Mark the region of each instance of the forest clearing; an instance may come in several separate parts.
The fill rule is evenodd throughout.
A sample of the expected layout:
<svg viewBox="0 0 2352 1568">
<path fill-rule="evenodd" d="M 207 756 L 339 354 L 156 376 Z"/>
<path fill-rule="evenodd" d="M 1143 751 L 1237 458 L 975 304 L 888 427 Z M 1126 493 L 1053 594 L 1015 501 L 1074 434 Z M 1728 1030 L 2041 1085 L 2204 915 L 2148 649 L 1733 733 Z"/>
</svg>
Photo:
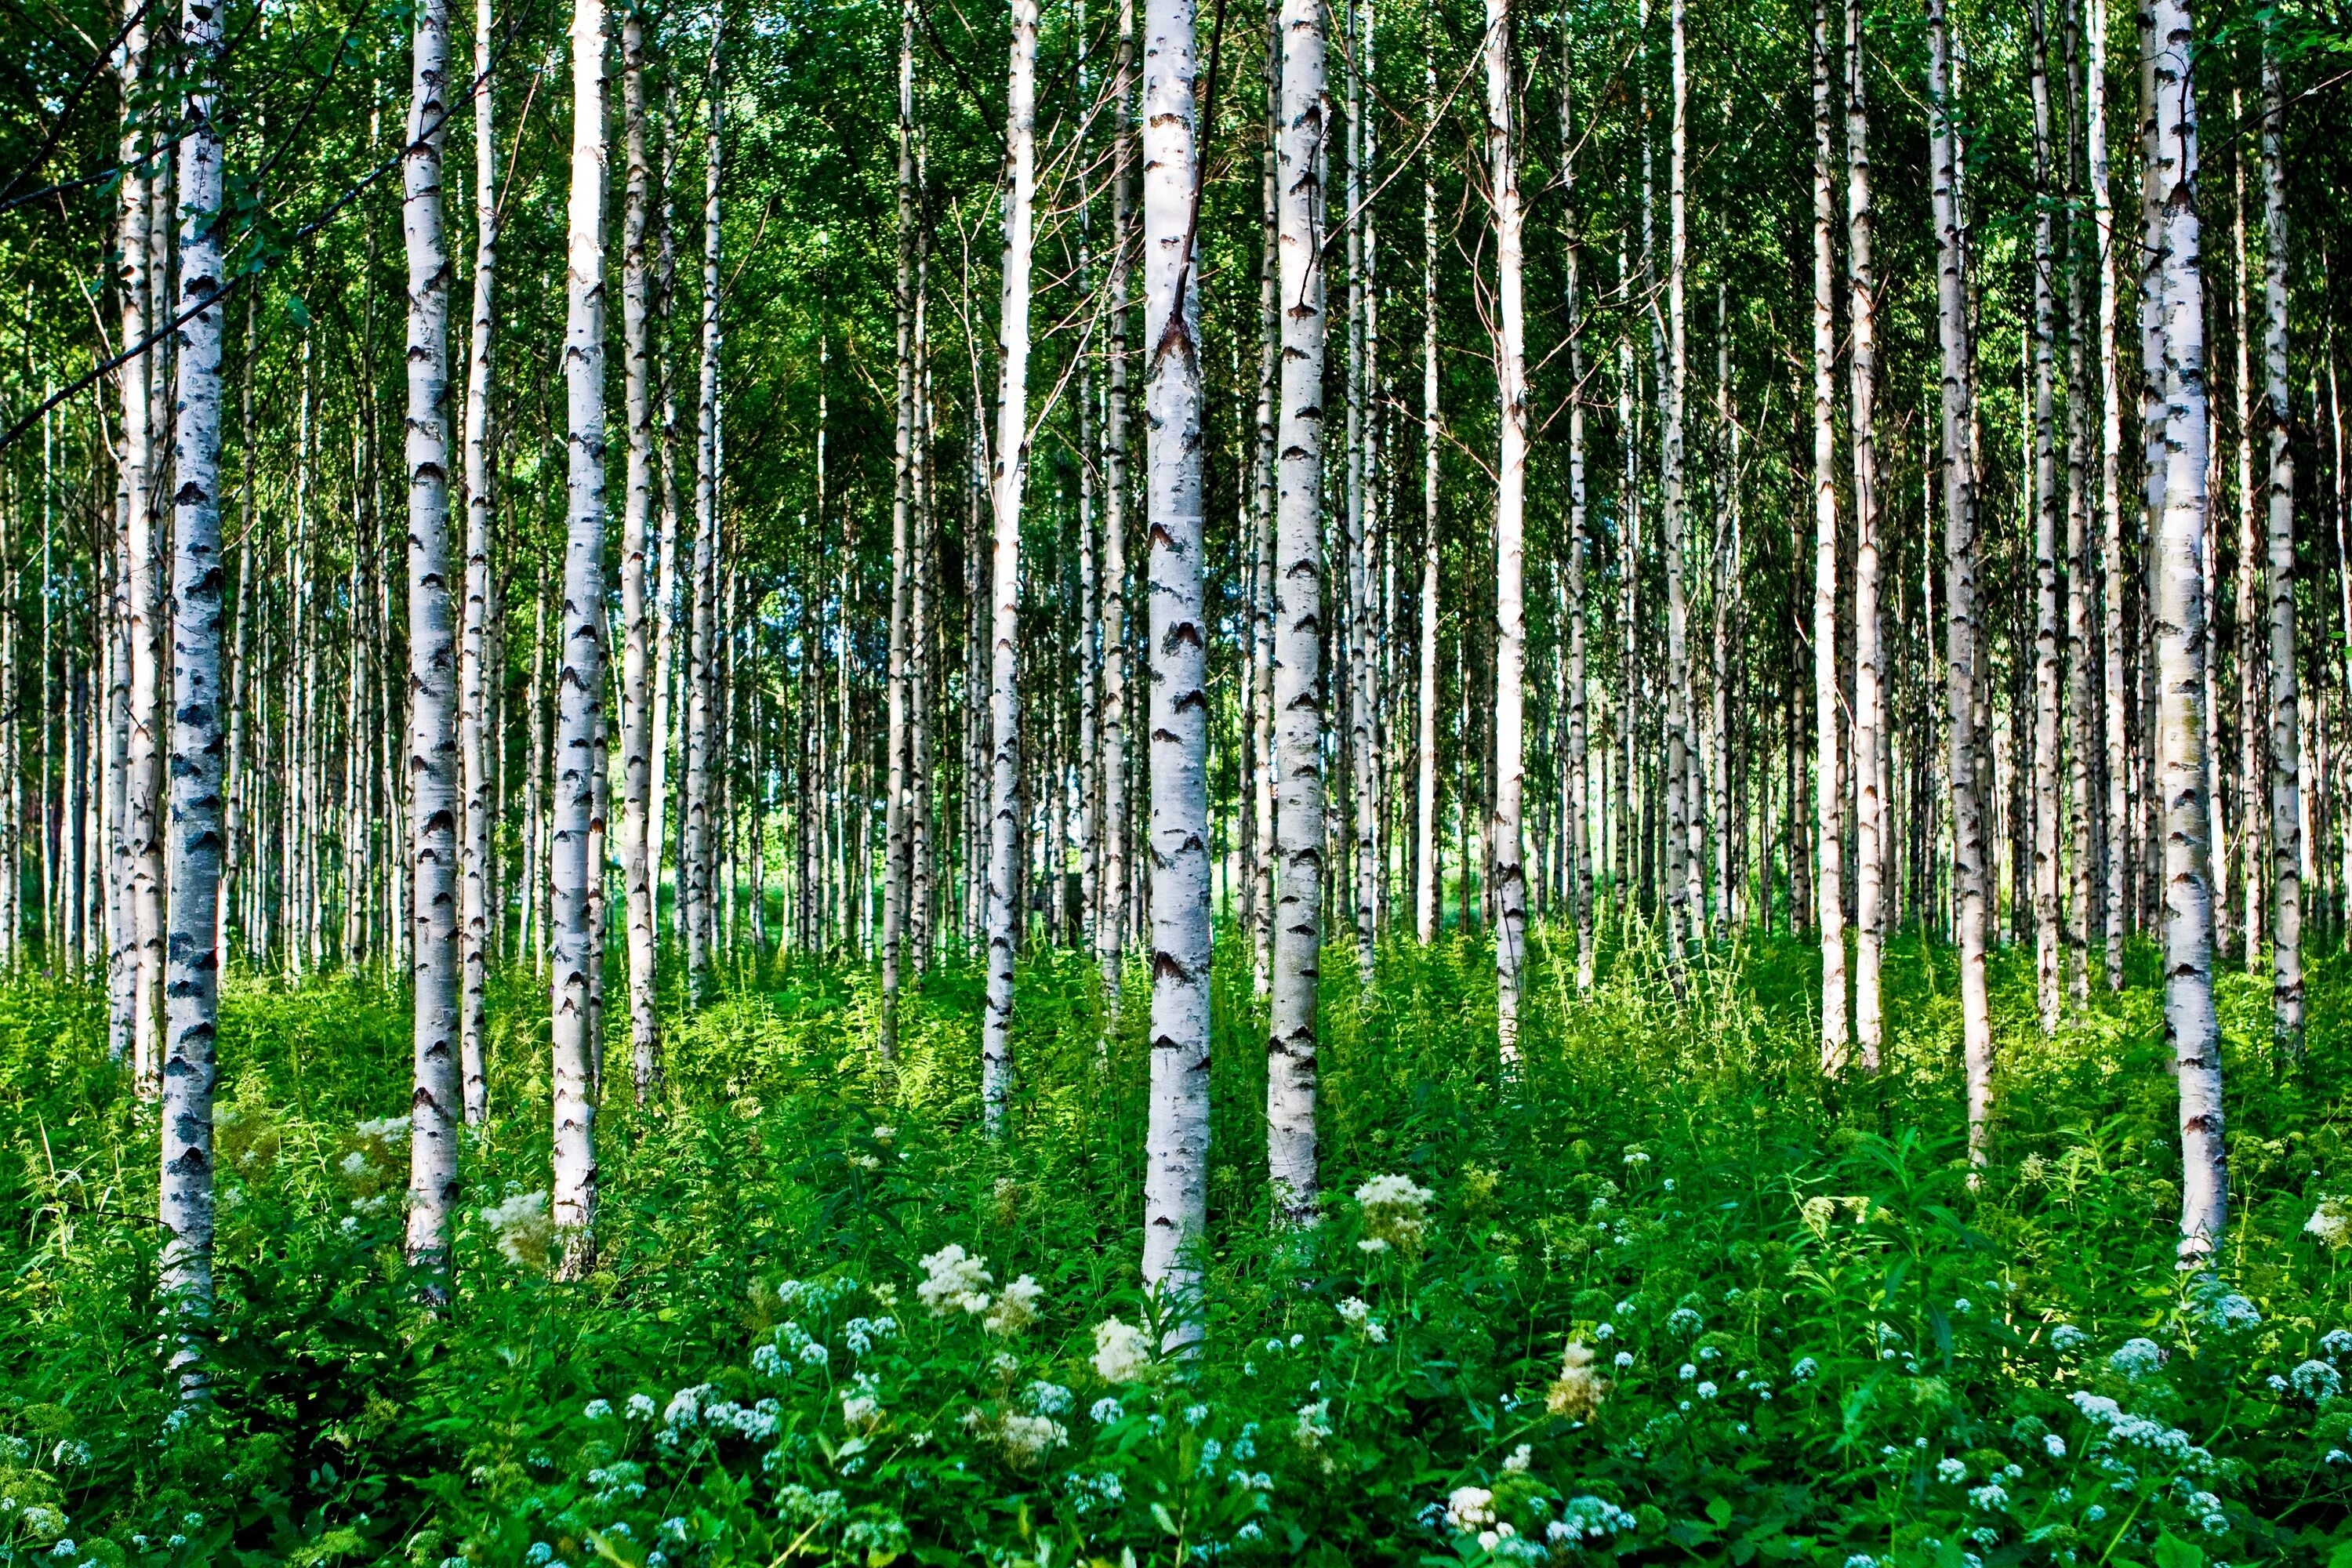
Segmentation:
<svg viewBox="0 0 2352 1568">
<path fill-rule="evenodd" d="M 2352 478 L 2336 352 L 2352 21 L 2321 2 L 1267 0 L 881 1 L 14 0 L 0 16 L 0 1563 L 751 1566 L 1795 1562 L 1832 1568 L 2351 1568 Z"/>
</svg>

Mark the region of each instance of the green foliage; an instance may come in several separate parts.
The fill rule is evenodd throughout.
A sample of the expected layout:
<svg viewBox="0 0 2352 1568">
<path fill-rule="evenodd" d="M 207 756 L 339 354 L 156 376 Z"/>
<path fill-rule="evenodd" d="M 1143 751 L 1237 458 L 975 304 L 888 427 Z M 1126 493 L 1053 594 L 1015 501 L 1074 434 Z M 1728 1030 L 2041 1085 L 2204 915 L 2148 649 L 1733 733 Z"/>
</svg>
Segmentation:
<svg viewBox="0 0 2352 1568">
<path fill-rule="evenodd" d="M 1011 1563 L 1753 1561 L 1965 1568 L 2045 1563 L 2142 1568 L 2349 1558 L 2352 1175 L 2341 1136 L 2343 962 L 2319 965 L 2307 1061 L 2273 1056 L 2259 983 L 2224 975 L 2237 1207 L 2214 1274 L 2176 1269 L 2177 1153 L 2155 997 L 2136 988 L 2038 1039 L 2025 954 L 1995 957 L 2002 1049 L 1992 1164 L 1965 1164 L 1948 953 L 1898 943 L 1889 962 L 1890 1068 L 1878 1080 L 1820 1079 L 1803 950 L 1754 937 L 1696 970 L 1680 1003 L 1641 931 L 1613 932 L 1598 989 L 1580 997 L 1558 932 L 1537 940 L 1523 1064 L 1507 1076 L 1492 1059 L 1491 954 L 1471 939 L 1385 950 L 1374 994 L 1355 992 L 1352 961 L 1326 964 L 1326 1219 L 1312 1235 L 1272 1235 L 1263 1194 L 1263 1067 L 1243 942 L 1227 942 L 1219 979 L 1207 1331 L 1192 1353 L 1160 1352 L 1169 1306 L 1138 1290 L 1146 976 L 1134 971 L 1114 1030 L 1090 959 L 1039 953 L 1021 972 L 1014 1131 L 1000 1148 L 980 1131 L 973 973 L 944 970 L 909 1001 L 899 1061 L 878 1059 L 872 973 L 783 963 L 667 1031 L 664 1097 L 642 1110 L 614 1079 L 600 1120 L 600 1269 L 578 1285 L 546 1277 L 544 1008 L 527 975 L 500 980 L 490 1125 L 468 1139 L 454 1300 L 428 1313 L 400 1258 L 407 1022 L 396 1001 L 354 984 L 235 983 L 224 1019 L 219 1312 L 205 1352 L 208 1400 L 176 1410 L 153 1296 L 152 1118 L 105 1060 L 101 1002 L 34 979 L 0 993 L 0 1201 L 9 1220 L 0 1344 L 0 1560 L 116 1564 Z"/>
</svg>

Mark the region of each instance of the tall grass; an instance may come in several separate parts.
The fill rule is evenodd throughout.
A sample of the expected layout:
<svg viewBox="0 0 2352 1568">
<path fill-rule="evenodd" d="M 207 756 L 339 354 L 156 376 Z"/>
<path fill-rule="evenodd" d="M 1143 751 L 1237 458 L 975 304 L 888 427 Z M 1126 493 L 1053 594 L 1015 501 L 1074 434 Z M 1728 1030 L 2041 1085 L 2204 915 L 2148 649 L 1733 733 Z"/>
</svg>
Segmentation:
<svg viewBox="0 0 2352 1568">
<path fill-rule="evenodd" d="M 1989 1167 L 1966 1169 L 1952 956 L 1906 940 L 1889 953 L 1887 1070 L 1826 1083 L 1815 1066 L 1812 955 L 1755 935 L 1696 965 L 1680 1000 L 1642 928 L 1613 931 L 1595 992 L 1574 993 L 1571 956 L 1538 933 L 1518 1070 L 1494 1060 L 1492 951 L 1473 939 L 1384 947 L 1370 994 L 1344 958 L 1327 963 L 1322 1072 L 1327 1218 L 1312 1235 L 1274 1235 L 1265 1192 L 1263 1026 L 1241 942 L 1223 942 L 1216 973 L 1207 1339 L 1191 1358 L 1124 1357 L 1117 1331 L 1168 1310 L 1138 1290 L 1147 1052 L 1141 971 L 1111 1028 L 1090 959 L 1039 952 L 1023 964 L 1015 1016 L 1020 1094 L 1003 1145 L 980 1131 L 977 973 L 952 966 L 920 982 L 894 1066 L 879 1060 L 872 973 L 770 960 L 697 1016 L 667 1018 L 665 1092 L 638 1109 L 617 1053 L 599 1118 L 601 1268 L 578 1286 L 550 1281 L 531 1194 L 545 1188 L 550 1115 L 543 994 L 527 974 L 499 977 L 488 1125 L 468 1140 L 452 1306 L 425 1312 L 399 1257 L 408 1025 L 399 1000 L 362 983 L 234 979 L 222 1027 L 220 1300 L 205 1404 L 180 1409 L 159 1355 L 152 1117 L 106 1060 L 100 999 L 32 978 L 0 991 L 0 1540 L 11 1563 L 815 1563 L 1575 1560 L 1580 1554 L 1988 1568 L 2021 1562 L 2181 1567 L 2334 1554 L 2352 1483 L 2348 1279 L 2352 1170 L 2343 1147 L 2345 962 L 2315 966 L 2308 1057 L 2289 1062 L 2269 1045 L 2265 987 L 2224 976 L 2233 1221 L 2211 1273 L 2178 1270 L 2176 1105 L 2149 976 L 2042 1041 L 2033 1028 L 2030 954 L 1995 956 L 1999 1099 Z M 987 1271 L 985 1310 L 930 1312 L 919 1288 L 954 1270 L 953 1245 Z"/>
</svg>

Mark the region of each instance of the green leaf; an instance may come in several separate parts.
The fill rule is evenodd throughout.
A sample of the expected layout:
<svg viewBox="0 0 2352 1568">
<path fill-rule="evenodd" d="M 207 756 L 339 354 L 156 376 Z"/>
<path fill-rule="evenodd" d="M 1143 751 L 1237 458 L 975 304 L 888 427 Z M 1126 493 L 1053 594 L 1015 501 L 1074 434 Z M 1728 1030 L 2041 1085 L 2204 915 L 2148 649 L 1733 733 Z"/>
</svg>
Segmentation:
<svg viewBox="0 0 2352 1568">
<path fill-rule="evenodd" d="M 2180 1540 L 2167 1530 L 2160 1533 L 2153 1548 L 2156 1568 L 2203 1568 L 2205 1555 L 2200 1547 L 2191 1542 Z"/>
</svg>

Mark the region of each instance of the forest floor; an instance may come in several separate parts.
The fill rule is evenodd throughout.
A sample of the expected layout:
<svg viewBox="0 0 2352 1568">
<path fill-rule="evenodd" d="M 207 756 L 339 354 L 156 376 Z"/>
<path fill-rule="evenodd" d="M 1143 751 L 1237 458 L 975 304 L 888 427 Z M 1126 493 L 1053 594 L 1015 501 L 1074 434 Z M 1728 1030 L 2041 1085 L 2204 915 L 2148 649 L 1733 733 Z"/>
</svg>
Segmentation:
<svg viewBox="0 0 2352 1568">
<path fill-rule="evenodd" d="M 1990 1163 L 1972 1185 L 1966 1164 L 1952 957 L 1906 941 L 1890 956 L 1888 1070 L 1827 1085 L 1814 1066 L 1813 958 L 1792 942 L 1755 939 L 1701 965 L 1679 1005 L 1646 942 L 1611 948 L 1589 998 L 1538 934 L 1520 1072 L 1494 1070 L 1491 952 L 1473 939 L 1387 948 L 1369 998 L 1347 960 L 1327 963 L 1322 1119 L 1328 1217 L 1309 1237 L 1271 1236 L 1263 1166 L 1264 1062 L 1241 943 L 1221 946 L 1206 1335 L 1192 1358 L 1154 1359 L 1138 1275 L 1147 1096 L 1142 971 L 1107 1051 L 1091 963 L 1068 954 L 1027 963 L 1015 1012 L 1021 1094 L 1001 1146 L 977 1119 L 979 977 L 953 969 L 925 980 L 895 1070 L 873 1055 L 877 998 L 867 971 L 777 965 L 667 1032 L 667 1084 L 655 1107 L 632 1105 L 618 1017 L 599 1137 L 601 1269 L 582 1284 L 548 1279 L 546 1014 L 527 976 L 499 983 L 488 1125 L 469 1141 L 451 1309 L 425 1313 L 399 1257 L 409 1044 L 399 1000 L 362 983 L 233 982 L 221 1037 L 219 1291 L 207 1403 L 176 1414 L 157 1328 L 152 1117 L 106 1060 L 101 1005 L 89 990 L 28 981 L 0 992 L 0 1561 L 67 1563 L 782 1564 L 1715 1561 L 1986 1568 L 2022 1563 L 2172 1568 L 2287 1561 L 2351 1568 L 2352 1152 L 2346 1149 L 2347 963 L 2315 962 L 2308 1059 L 2290 1066 L 2269 1045 L 2265 983 L 2225 976 L 2232 1221 L 2210 1274 L 2176 1268 L 2177 1114 L 2147 951 L 2127 989 L 2042 1042 L 2032 1028 L 2030 952 L 1995 958 L 2000 1056 Z"/>
</svg>

